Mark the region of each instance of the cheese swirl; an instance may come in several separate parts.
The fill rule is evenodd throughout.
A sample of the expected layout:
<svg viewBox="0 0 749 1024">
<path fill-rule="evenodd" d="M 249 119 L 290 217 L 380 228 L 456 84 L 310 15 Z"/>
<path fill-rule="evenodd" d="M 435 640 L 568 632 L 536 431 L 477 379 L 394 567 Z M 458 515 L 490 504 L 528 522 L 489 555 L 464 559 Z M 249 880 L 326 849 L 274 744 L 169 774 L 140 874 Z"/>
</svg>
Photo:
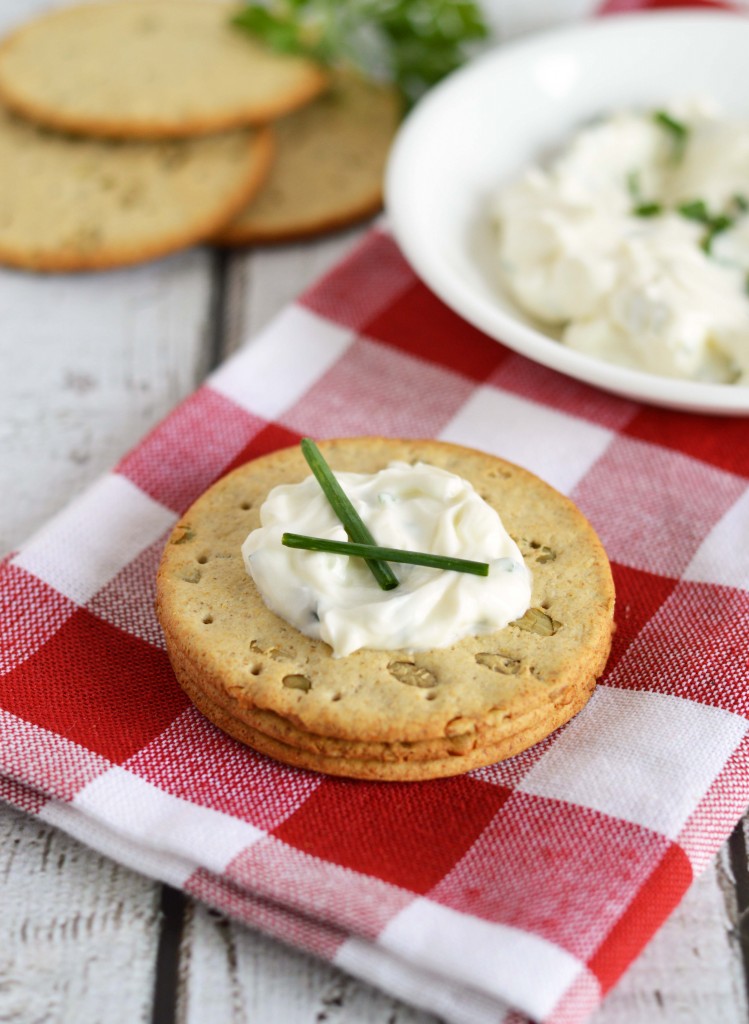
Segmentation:
<svg viewBox="0 0 749 1024">
<path fill-rule="evenodd" d="M 288 548 L 281 544 L 284 531 L 346 541 L 346 534 L 313 476 L 297 484 L 278 486 L 271 491 L 260 509 L 261 527 L 251 532 L 241 548 L 246 566 L 268 607 L 302 632 L 329 644 L 337 658 L 361 648 L 423 650 L 449 646 L 466 636 L 492 633 L 524 614 L 530 603 L 531 578 L 518 548 L 504 528 L 497 512 L 480 497 L 471 484 L 454 474 L 423 463 L 394 462 L 375 474 L 336 473 L 336 478 L 380 545 L 489 562 L 489 577 L 408 565 L 392 565 L 400 583 L 394 591 L 382 591 L 361 558 Z"/>
</svg>

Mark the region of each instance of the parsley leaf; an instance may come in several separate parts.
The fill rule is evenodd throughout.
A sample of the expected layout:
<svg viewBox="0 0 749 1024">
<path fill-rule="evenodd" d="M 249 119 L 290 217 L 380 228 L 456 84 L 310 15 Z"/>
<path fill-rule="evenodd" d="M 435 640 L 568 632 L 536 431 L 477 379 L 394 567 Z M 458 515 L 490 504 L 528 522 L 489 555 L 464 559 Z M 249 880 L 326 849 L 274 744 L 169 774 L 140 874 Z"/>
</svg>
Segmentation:
<svg viewBox="0 0 749 1024">
<path fill-rule="evenodd" d="M 234 24 L 259 38 L 271 48 L 279 52 L 302 54 L 328 66 L 352 65 L 370 77 L 388 79 L 397 86 L 408 104 L 415 102 L 423 92 L 461 64 L 469 56 L 469 45 L 487 37 L 488 31 L 478 4 L 472 0 L 346 0 L 270 0 L 266 3 L 252 1 L 232 19 Z"/>
</svg>

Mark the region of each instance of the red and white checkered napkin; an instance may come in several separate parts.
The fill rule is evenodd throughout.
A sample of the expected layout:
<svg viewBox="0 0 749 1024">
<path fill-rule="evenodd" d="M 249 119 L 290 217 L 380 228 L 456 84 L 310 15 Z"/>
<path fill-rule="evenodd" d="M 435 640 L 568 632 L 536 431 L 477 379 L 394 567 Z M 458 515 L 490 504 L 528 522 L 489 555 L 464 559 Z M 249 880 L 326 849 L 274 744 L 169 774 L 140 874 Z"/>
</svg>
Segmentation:
<svg viewBox="0 0 749 1024">
<path fill-rule="evenodd" d="M 0 795 L 128 865 L 175 886 L 455 1022 L 507 1022 L 522 1013 L 546 1022 L 578 1022 L 588 1014 L 673 908 L 749 803 L 747 628 L 749 620 L 749 453 L 747 422 L 653 410 L 600 392 L 524 360 L 463 323 L 418 282 L 387 235 L 374 231 L 356 252 L 219 371 L 110 473 L 31 540 L 0 571 L 5 634 L 0 683 Z M 282 766 L 232 741 L 194 711 L 173 678 L 153 611 L 154 579 L 161 549 L 177 516 L 216 478 L 243 461 L 301 438 L 366 434 L 437 437 L 485 449 L 524 465 L 573 497 L 596 527 L 613 562 L 618 592 L 618 630 L 608 670 L 588 707 L 559 733 L 510 761 L 457 778 L 417 784 L 380 784 L 333 779 Z"/>
</svg>

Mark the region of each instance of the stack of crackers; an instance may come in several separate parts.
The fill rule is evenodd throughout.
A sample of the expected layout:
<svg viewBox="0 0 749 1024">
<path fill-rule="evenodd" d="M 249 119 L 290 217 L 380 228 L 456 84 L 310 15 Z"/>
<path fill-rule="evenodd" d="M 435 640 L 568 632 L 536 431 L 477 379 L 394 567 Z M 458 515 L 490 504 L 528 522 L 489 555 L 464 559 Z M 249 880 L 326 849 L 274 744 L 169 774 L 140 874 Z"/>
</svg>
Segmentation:
<svg viewBox="0 0 749 1024">
<path fill-rule="evenodd" d="M 613 629 L 614 587 L 607 556 L 591 526 L 572 502 L 529 472 L 486 453 L 438 441 L 353 438 L 320 442 L 320 448 L 334 472 L 375 473 L 394 461 L 425 462 L 464 477 L 501 516 L 504 526 L 518 544 L 533 577 L 531 606 L 522 618 L 493 633 L 467 637 L 447 647 L 426 651 L 361 649 L 337 659 L 324 641 L 307 637 L 267 607 L 244 565 L 240 546 L 249 532 L 260 525 L 260 508 L 273 486 L 303 481 L 310 471 L 298 447 L 281 450 L 243 465 L 213 485 L 181 518 L 166 545 L 157 580 L 157 611 L 177 680 L 198 709 L 224 731 L 256 750 L 288 764 L 333 775 L 384 781 L 414 781 L 459 774 L 515 755 L 558 729 L 586 704 L 608 659 Z"/>
<path fill-rule="evenodd" d="M 17 29 L 0 44 L 0 263 L 41 271 L 65 271 L 106 268 L 148 260 L 205 240 L 228 245 L 299 238 L 339 227 L 377 211 L 385 159 L 401 113 L 396 90 L 341 73 L 331 74 L 305 58 L 273 53 L 231 23 L 238 6 L 212 0 L 111 0 L 56 10 Z"/>
</svg>

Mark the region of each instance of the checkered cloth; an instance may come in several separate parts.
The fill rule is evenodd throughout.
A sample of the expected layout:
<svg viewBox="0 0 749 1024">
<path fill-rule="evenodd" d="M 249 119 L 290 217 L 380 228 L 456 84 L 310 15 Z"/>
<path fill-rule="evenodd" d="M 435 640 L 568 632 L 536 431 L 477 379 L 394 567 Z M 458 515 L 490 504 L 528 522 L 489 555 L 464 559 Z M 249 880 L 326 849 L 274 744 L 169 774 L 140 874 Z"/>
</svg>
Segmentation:
<svg viewBox="0 0 749 1024">
<path fill-rule="evenodd" d="M 577 1022 L 593 1009 L 704 867 L 749 803 L 747 628 L 749 621 L 749 428 L 746 420 L 712 418 L 657 410 L 602 393 L 529 362 L 485 337 L 449 311 L 417 280 L 386 233 L 374 231 L 350 258 L 311 290 L 185 402 L 110 473 L 25 545 L 0 571 L 5 635 L 0 686 L 0 796 L 116 858 L 458 1023 L 518 1019 L 510 1008 L 547 1022 Z M 509 761 L 452 779 L 416 784 L 376 784 L 328 778 L 277 764 L 224 736 L 191 707 L 173 678 L 153 611 L 154 579 L 161 550 L 178 515 L 216 478 L 249 458 L 298 441 L 305 432 L 319 437 L 378 433 L 395 436 L 434 436 L 493 452 L 528 467 L 573 498 L 597 528 L 613 562 L 618 596 L 618 629 L 606 674 L 587 708 L 559 733 Z"/>
<path fill-rule="evenodd" d="M 523 1013 L 549 1024 L 574 1024 L 585 1018 L 658 928 L 731 830 L 749 802 L 749 700 L 747 646 L 749 611 L 749 426 L 746 419 L 720 419 L 654 409 L 606 394 L 529 362 L 485 337 L 446 309 L 415 277 L 386 233 L 375 230 L 345 262 L 302 297 L 94 486 L 0 567 L 3 638 L 0 653 L 0 797 L 140 871 L 181 888 L 213 906 L 457 1023 L 519 1022 Z M 512 760 L 451 779 L 409 784 L 356 783 L 288 768 L 243 747 L 212 726 L 188 703 L 173 677 L 153 612 L 154 576 L 167 534 L 181 512 L 215 479 L 243 461 L 311 435 L 321 437 L 366 434 L 436 437 L 484 449 L 519 462 L 571 496 L 594 524 L 612 559 L 618 596 L 617 631 L 608 669 L 586 710 L 556 734 Z"/>
</svg>

